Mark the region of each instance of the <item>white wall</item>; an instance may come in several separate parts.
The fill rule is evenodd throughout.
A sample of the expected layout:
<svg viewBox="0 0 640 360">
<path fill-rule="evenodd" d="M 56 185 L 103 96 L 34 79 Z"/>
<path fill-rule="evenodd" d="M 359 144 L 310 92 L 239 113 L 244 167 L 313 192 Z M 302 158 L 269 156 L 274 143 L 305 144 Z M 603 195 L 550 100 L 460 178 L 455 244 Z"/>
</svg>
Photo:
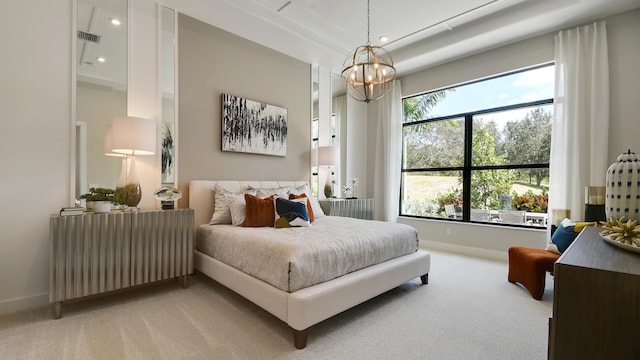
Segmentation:
<svg viewBox="0 0 640 360">
<path fill-rule="evenodd" d="M 604 19 L 607 23 L 610 73 L 610 121 L 609 148 L 601 150 L 607 152 L 609 160 L 612 164 L 618 155 L 629 148 L 633 151 L 640 152 L 640 127 L 637 120 L 640 109 L 638 98 L 640 91 L 640 78 L 638 77 L 637 60 L 640 56 L 640 9 Z M 403 96 L 416 94 L 542 63 L 552 61 L 554 54 L 554 32 L 455 61 L 402 77 Z M 519 245 L 543 248 L 546 240 L 546 232 L 542 230 L 516 229 L 487 225 L 477 225 L 463 224 L 445 221 L 405 218 L 400 218 L 399 222 L 410 224 L 417 228 L 424 246 L 435 248 L 443 248 L 497 258 L 506 259 L 506 250 L 513 245 Z M 597 142 L 593 146 L 598 147 Z"/>
</svg>

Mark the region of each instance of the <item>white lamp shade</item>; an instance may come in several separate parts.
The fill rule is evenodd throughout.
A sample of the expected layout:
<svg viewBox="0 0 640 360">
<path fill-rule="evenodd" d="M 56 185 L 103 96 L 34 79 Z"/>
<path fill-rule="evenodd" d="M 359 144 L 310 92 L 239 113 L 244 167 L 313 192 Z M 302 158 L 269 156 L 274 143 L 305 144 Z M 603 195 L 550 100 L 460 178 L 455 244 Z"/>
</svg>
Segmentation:
<svg viewBox="0 0 640 360">
<path fill-rule="evenodd" d="M 136 117 L 127 116 L 125 117 L 115 117 L 112 123 L 111 136 L 112 151 L 118 153 L 130 155 L 151 155 L 155 153 L 156 147 L 156 124 L 153 120 Z"/>
<path fill-rule="evenodd" d="M 337 147 L 329 146 L 320 146 L 318 149 L 318 166 L 335 166 L 338 162 L 338 154 Z"/>
<path fill-rule="evenodd" d="M 111 125 L 107 125 L 105 133 L 104 152 L 105 155 L 110 156 L 121 157 L 125 156 L 124 154 L 120 153 L 116 153 L 111 150 L 113 149 L 112 142 L 112 127 Z"/>
</svg>

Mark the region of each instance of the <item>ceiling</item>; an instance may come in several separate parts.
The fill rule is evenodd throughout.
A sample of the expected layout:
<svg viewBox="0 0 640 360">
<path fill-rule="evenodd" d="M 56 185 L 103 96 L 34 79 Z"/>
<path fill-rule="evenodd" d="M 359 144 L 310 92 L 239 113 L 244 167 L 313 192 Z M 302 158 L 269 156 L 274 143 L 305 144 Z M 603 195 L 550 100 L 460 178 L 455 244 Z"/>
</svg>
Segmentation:
<svg viewBox="0 0 640 360">
<path fill-rule="evenodd" d="M 399 76 L 531 37 L 581 24 L 640 7 L 640 0 L 370 0 L 370 40 L 373 45 L 382 45 L 391 53 Z M 367 0 L 164 0 L 163 5 L 200 20 L 303 61 L 314 64 L 338 73 L 347 54 L 367 41 Z M 78 29 L 101 35 L 100 43 L 92 43 L 79 39 L 77 49 L 77 71 L 80 79 L 105 84 L 126 84 L 126 22 L 127 0 L 77 0 Z M 115 26 L 109 22 L 114 18 L 122 19 L 122 25 Z M 383 44 L 379 38 L 385 34 L 390 40 Z M 105 63 L 97 63 L 97 57 L 105 57 Z"/>
<path fill-rule="evenodd" d="M 373 45 L 383 45 L 392 54 L 399 76 L 428 67 L 538 35 L 585 23 L 628 10 L 640 7 L 640 0 L 394 0 L 370 0 L 370 40 Z M 165 0 L 165 4 L 183 13 L 306 62 L 313 63 L 339 72 L 344 58 L 352 49 L 367 42 L 367 0 Z M 381 35 L 389 36 L 389 42 L 382 44 L 379 39 Z"/>
</svg>

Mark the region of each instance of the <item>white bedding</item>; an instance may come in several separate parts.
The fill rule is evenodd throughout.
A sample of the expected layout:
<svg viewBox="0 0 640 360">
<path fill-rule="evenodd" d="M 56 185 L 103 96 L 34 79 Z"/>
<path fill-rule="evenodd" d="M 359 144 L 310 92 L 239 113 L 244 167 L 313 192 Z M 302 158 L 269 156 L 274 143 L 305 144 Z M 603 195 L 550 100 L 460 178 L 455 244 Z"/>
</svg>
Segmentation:
<svg viewBox="0 0 640 360">
<path fill-rule="evenodd" d="M 270 284 L 284 291 L 292 292 L 339 277 L 346 274 L 404 255 L 416 252 L 418 248 L 418 237 L 415 229 L 407 225 L 342 217 L 326 216 L 315 220 L 312 227 L 288 228 L 248 228 L 230 225 L 199 225 L 196 240 L 196 249 L 222 262 Z"/>
</svg>

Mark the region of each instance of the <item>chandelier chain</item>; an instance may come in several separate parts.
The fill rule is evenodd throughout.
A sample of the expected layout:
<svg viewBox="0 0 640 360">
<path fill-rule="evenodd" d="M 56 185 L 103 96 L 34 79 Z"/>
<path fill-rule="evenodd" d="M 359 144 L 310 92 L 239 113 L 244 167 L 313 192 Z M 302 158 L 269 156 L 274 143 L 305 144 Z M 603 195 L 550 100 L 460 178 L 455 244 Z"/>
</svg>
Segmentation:
<svg viewBox="0 0 640 360">
<path fill-rule="evenodd" d="M 367 44 L 370 44 L 370 0 L 367 0 Z"/>
</svg>

